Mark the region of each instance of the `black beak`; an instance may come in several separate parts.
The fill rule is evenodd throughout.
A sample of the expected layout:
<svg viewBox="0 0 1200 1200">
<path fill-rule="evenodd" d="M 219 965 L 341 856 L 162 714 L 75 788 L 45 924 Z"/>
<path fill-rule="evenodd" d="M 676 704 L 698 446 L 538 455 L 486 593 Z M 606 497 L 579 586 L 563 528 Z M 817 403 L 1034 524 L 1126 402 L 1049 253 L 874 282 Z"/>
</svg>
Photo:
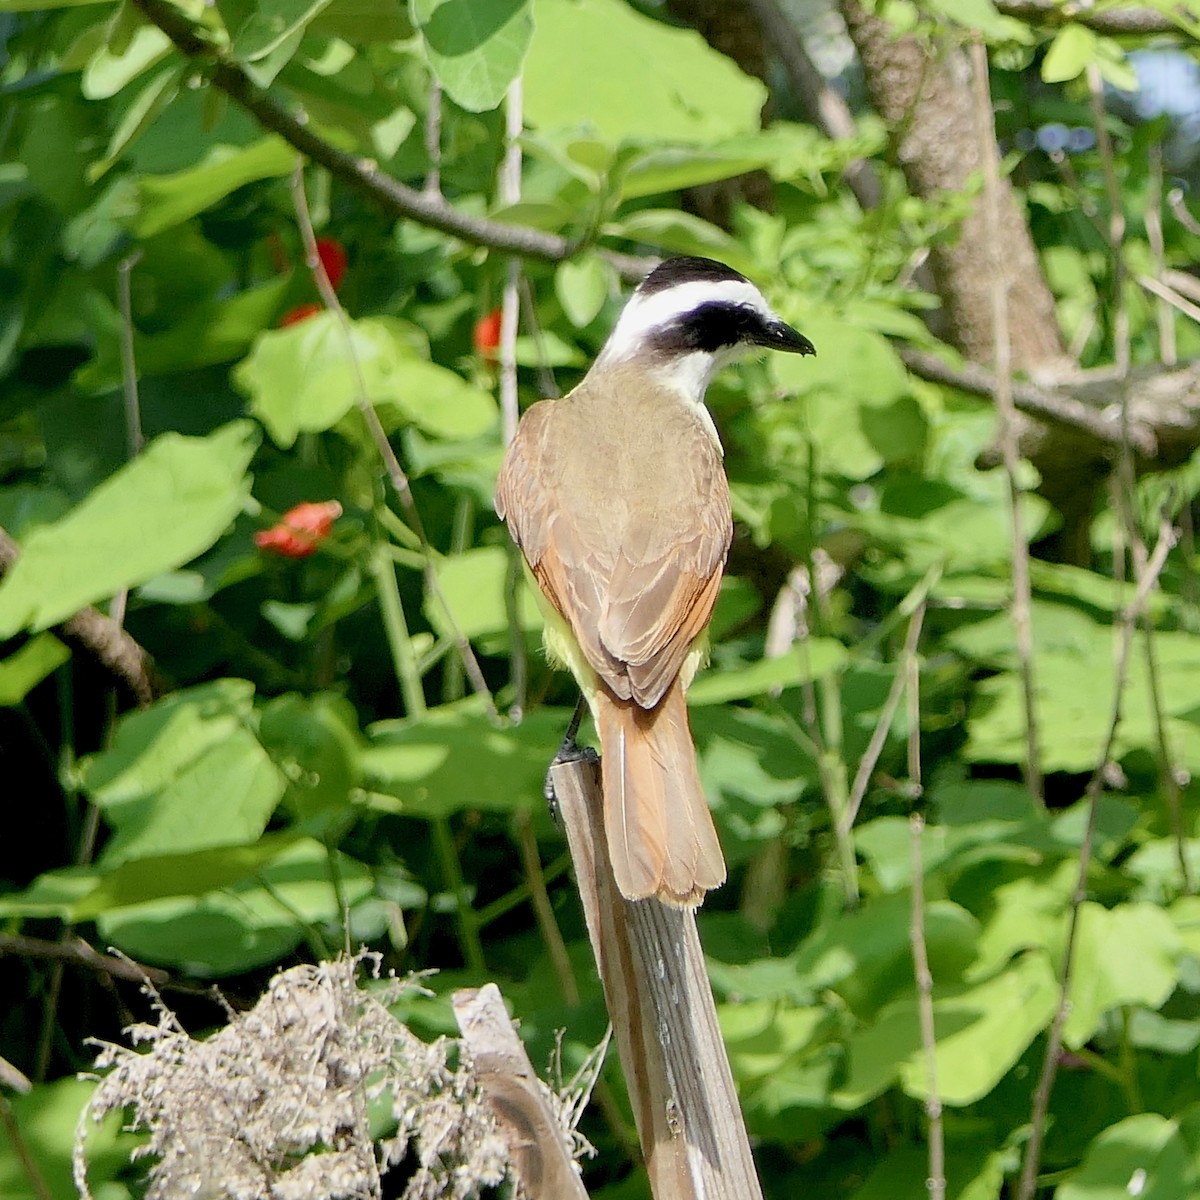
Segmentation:
<svg viewBox="0 0 1200 1200">
<path fill-rule="evenodd" d="M 766 323 L 758 340 L 761 345 L 772 349 L 808 355 L 816 355 L 815 348 L 809 339 L 781 320 L 777 320 Z"/>
</svg>

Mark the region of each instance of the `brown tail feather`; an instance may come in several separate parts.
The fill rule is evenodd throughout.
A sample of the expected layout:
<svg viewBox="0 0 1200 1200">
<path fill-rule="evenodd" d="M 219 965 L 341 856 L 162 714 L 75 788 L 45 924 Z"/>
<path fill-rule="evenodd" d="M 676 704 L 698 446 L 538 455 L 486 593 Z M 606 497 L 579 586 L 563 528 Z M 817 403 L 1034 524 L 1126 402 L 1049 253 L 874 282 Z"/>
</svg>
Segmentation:
<svg viewBox="0 0 1200 1200">
<path fill-rule="evenodd" d="M 618 699 L 601 684 L 595 707 L 601 743 L 605 827 L 614 874 L 621 893 L 630 900 L 656 895 L 665 902 L 683 905 L 700 904 L 706 891 L 723 884 L 727 872 L 713 822 L 700 784 L 682 688 L 677 680 L 654 710 L 641 709 L 635 702 Z"/>
</svg>

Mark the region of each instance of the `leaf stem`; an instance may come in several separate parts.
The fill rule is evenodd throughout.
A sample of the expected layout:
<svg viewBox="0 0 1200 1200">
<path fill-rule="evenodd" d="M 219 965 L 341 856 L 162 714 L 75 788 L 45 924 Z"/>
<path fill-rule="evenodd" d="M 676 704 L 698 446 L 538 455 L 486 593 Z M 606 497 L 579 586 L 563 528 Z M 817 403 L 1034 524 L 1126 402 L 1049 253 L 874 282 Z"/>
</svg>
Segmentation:
<svg viewBox="0 0 1200 1200">
<path fill-rule="evenodd" d="M 432 818 L 431 824 L 436 852 L 440 861 L 446 885 L 456 902 L 455 913 L 459 929 L 460 943 L 466 964 L 470 970 L 481 976 L 486 973 L 486 962 L 479 930 L 478 914 L 473 909 L 454 838 L 448 819 L 442 815 Z"/>
<path fill-rule="evenodd" d="M 370 565 L 395 674 L 400 687 L 406 714 L 411 718 L 421 718 L 427 710 L 423 687 L 400 596 L 393 564 L 385 543 L 379 542 L 372 553 Z"/>
</svg>

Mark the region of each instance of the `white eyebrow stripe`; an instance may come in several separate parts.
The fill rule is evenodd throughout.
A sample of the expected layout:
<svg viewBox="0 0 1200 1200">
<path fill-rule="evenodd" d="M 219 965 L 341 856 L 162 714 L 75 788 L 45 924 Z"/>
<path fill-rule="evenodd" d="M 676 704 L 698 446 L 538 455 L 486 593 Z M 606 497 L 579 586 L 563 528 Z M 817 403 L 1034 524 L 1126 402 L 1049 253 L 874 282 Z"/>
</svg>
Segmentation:
<svg viewBox="0 0 1200 1200">
<path fill-rule="evenodd" d="M 697 281 L 675 285 L 643 297 L 635 293 L 621 314 L 602 352 L 602 357 L 612 360 L 627 357 L 641 348 L 652 330 L 664 327 L 677 318 L 696 310 L 706 303 L 736 304 L 753 308 L 765 317 L 774 316 L 761 293 L 753 284 L 737 280 Z"/>
</svg>

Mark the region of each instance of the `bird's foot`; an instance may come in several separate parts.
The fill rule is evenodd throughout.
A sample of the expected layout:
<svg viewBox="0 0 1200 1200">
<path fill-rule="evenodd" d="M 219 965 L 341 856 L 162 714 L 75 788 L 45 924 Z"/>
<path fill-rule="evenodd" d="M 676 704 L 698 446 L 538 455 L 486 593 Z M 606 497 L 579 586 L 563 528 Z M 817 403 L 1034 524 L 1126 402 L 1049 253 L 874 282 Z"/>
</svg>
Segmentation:
<svg viewBox="0 0 1200 1200">
<path fill-rule="evenodd" d="M 553 772 L 555 767 L 564 763 L 579 761 L 593 763 L 599 762 L 599 756 L 593 747 L 579 745 L 576 738 L 585 708 L 585 700 L 581 697 L 573 714 L 564 737 L 547 770 L 543 786 L 543 793 L 552 817 L 557 824 L 559 810 L 558 801 L 553 781 Z"/>
</svg>

